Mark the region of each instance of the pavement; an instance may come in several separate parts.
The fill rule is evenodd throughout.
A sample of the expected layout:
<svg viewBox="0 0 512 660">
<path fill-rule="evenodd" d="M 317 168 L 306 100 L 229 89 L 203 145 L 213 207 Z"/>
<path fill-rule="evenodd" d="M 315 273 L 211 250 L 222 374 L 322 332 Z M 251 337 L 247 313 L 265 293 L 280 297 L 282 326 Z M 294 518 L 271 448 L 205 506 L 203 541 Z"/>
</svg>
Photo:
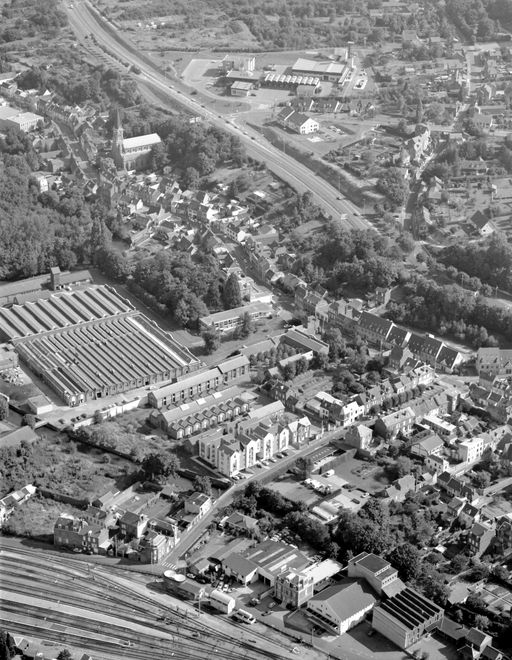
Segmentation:
<svg viewBox="0 0 512 660">
<path fill-rule="evenodd" d="M 327 214 L 340 219 L 348 228 L 359 229 L 370 229 L 371 225 L 365 218 L 361 217 L 358 208 L 346 198 L 342 198 L 336 188 L 323 179 L 313 175 L 311 170 L 271 145 L 256 131 L 247 125 L 238 125 L 242 120 L 238 116 L 237 121 L 218 115 L 190 95 L 191 90 L 178 81 L 169 81 L 159 70 L 156 64 L 149 64 L 146 58 L 142 59 L 133 46 L 115 27 L 107 23 L 86 0 L 78 0 L 72 5 L 64 5 L 70 24 L 78 39 L 85 45 L 91 34 L 95 36 L 97 43 L 103 44 L 121 61 L 136 67 L 142 72 L 134 78 L 150 85 L 161 94 L 162 102 L 167 96 L 175 108 L 176 103 L 220 129 L 238 137 L 244 145 L 249 156 L 265 163 L 268 169 L 301 193 L 309 191 L 313 194 L 314 200 Z"/>
<path fill-rule="evenodd" d="M 160 565 L 165 570 L 174 566 L 200 539 L 214 519 L 219 509 L 226 507 L 231 503 L 234 497 L 239 491 L 244 489 L 247 483 L 282 471 L 284 465 L 288 468 L 293 465 L 297 458 L 304 456 L 317 449 L 328 444 L 332 440 L 340 435 L 340 429 L 325 433 L 309 442 L 307 446 L 297 450 L 291 447 L 287 449 L 289 455 L 275 463 L 271 463 L 268 467 L 257 470 L 248 478 L 237 482 L 216 500 L 213 507 L 203 519 L 193 528 L 183 535 L 177 547 L 170 552 Z"/>
</svg>

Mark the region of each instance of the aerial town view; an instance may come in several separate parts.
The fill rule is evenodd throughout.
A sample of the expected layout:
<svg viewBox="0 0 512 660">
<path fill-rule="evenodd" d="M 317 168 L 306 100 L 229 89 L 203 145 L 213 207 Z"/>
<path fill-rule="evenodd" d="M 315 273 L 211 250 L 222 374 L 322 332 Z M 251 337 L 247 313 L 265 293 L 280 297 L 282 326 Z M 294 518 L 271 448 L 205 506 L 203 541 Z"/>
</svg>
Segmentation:
<svg viewBox="0 0 512 660">
<path fill-rule="evenodd" d="M 0 0 L 0 660 L 512 660 L 512 0 Z"/>
</svg>

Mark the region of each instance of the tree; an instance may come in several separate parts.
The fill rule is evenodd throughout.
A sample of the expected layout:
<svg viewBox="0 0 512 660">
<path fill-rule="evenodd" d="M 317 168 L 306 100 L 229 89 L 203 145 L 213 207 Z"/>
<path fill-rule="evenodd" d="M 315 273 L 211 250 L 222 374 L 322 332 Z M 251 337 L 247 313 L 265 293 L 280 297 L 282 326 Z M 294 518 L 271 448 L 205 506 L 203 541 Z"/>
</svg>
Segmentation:
<svg viewBox="0 0 512 660">
<path fill-rule="evenodd" d="M 203 493 L 211 497 L 212 491 L 211 481 L 208 476 L 204 475 L 196 475 L 194 479 L 193 486 L 195 490 Z"/>
<path fill-rule="evenodd" d="M 488 617 L 484 615 L 479 614 L 475 616 L 474 623 L 474 627 L 478 628 L 480 630 L 485 632 L 488 628 L 490 623 L 490 621 Z"/>
<path fill-rule="evenodd" d="M 11 660 L 16 654 L 16 649 L 15 645 L 14 640 L 10 634 L 4 630 L 0 630 L 0 660 Z"/>
<path fill-rule="evenodd" d="M 9 408 L 8 399 L 2 395 L 0 393 L 0 421 L 6 419 L 8 416 L 9 412 Z"/>
<path fill-rule="evenodd" d="M 213 326 L 203 331 L 202 336 L 204 343 L 204 347 L 205 353 L 209 355 L 215 352 L 219 348 L 220 344 L 220 335 L 217 329 Z"/>
<path fill-rule="evenodd" d="M 142 460 L 141 467 L 145 477 L 150 480 L 165 478 L 169 476 L 175 476 L 177 471 L 179 468 L 179 460 L 175 454 L 161 452 L 161 453 L 154 452 L 154 453 L 149 454 Z"/>
<path fill-rule="evenodd" d="M 421 572 L 422 568 L 421 563 L 421 558 L 418 549 L 409 543 L 405 543 L 394 548 L 388 556 L 388 559 L 394 568 L 398 570 L 400 578 L 407 582 L 408 581 L 416 579 Z"/>
<path fill-rule="evenodd" d="M 311 459 L 306 457 L 299 457 L 295 463 L 295 467 L 299 474 L 301 479 L 305 479 L 309 477 L 312 471 L 313 467 L 313 463 Z"/>
<path fill-rule="evenodd" d="M 239 307 L 242 305 L 242 300 L 240 287 L 238 277 L 235 273 L 231 273 L 226 282 L 222 294 L 225 309 L 231 309 Z"/>
<path fill-rule="evenodd" d="M 459 574 L 467 568 L 469 562 L 469 558 L 461 553 L 457 554 L 451 559 L 450 566 L 451 569 L 454 574 Z"/>
<path fill-rule="evenodd" d="M 481 489 L 486 489 L 490 484 L 491 480 L 491 476 L 488 471 L 483 470 L 478 472 L 477 472 L 473 478 L 473 482 L 476 488 Z"/>
<path fill-rule="evenodd" d="M 22 426 L 28 426 L 33 429 L 34 429 L 37 421 L 37 418 L 32 414 L 27 414 L 23 416 L 22 421 Z"/>
<path fill-rule="evenodd" d="M 338 328 L 330 328 L 325 331 L 323 336 L 323 340 L 329 345 L 329 357 L 334 360 L 338 359 L 344 355 L 346 350 L 346 344 L 341 332 Z"/>
<path fill-rule="evenodd" d="M 240 316 L 241 323 L 237 330 L 237 335 L 242 338 L 248 337 L 254 329 L 254 324 L 249 313 L 245 312 Z"/>
<path fill-rule="evenodd" d="M 376 184 L 377 189 L 389 199 L 394 205 L 398 206 L 404 203 L 407 193 L 408 187 L 403 174 L 400 168 L 390 167 L 383 171 Z"/>
<path fill-rule="evenodd" d="M 282 370 L 283 377 L 285 381 L 293 380 L 293 379 L 296 375 L 296 365 L 295 361 L 290 361 L 285 364 Z"/>
<path fill-rule="evenodd" d="M 69 650 L 65 649 L 62 649 L 57 656 L 57 660 L 72 660 L 72 655 Z"/>
<path fill-rule="evenodd" d="M 406 475 L 410 474 L 413 466 L 411 459 L 405 456 L 400 456 L 396 462 L 396 470 L 397 478 L 400 478 Z"/>
</svg>

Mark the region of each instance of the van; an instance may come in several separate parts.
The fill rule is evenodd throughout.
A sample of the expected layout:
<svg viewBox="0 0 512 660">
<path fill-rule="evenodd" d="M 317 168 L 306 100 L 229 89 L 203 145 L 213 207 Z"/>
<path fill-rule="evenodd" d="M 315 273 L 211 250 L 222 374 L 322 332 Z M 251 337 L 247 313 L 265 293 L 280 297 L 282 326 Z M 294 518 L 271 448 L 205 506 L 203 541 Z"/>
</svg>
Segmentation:
<svg viewBox="0 0 512 660">
<path fill-rule="evenodd" d="M 252 624 L 254 624 L 256 621 L 255 617 L 248 612 L 242 609 L 238 609 L 240 610 L 235 611 L 233 615 L 234 619 L 243 623 Z"/>
</svg>

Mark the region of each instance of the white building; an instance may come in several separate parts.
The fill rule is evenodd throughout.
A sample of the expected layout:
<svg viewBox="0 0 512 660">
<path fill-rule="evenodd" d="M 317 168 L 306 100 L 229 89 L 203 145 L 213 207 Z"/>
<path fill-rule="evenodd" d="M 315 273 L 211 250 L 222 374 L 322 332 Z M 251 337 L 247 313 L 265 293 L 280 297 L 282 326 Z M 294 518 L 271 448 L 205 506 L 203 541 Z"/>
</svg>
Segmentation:
<svg viewBox="0 0 512 660">
<path fill-rule="evenodd" d="M 310 422 L 308 417 L 287 422 L 286 420 L 274 422 L 267 419 L 256 420 L 250 425 L 245 424 L 234 434 L 224 435 L 220 432 L 210 433 L 199 439 L 199 456 L 214 466 L 224 475 L 231 477 L 263 460 L 268 460 L 276 454 L 286 450 L 290 444 L 303 442 L 310 435 Z"/>
<path fill-rule="evenodd" d="M 308 603 L 306 612 L 311 619 L 325 629 L 338 635 L 343 634 L 363 620 L 366 614 L 373 609 L 376 599 L 369 587 L 356 581 L 351 580 L 344 583 L 328 587 L 311 598 Z"/>
<path fill-rule="evenodd" d="M 512 350 L 496 348 L 480 348 L 477 353 L 476 363 L 476 367 L 478 374 L 484 373 L 492 375 L 512 375 Z"/>
<path fill-rule="evenodd" d="M 460 461 L 467 463 L 472 463 L 479 460 L 482 456 L 485 448 L 484 440 L 479 437 L 475 437 L 462 441 L 458 446 L 458 456 Z"/>
</svg>

